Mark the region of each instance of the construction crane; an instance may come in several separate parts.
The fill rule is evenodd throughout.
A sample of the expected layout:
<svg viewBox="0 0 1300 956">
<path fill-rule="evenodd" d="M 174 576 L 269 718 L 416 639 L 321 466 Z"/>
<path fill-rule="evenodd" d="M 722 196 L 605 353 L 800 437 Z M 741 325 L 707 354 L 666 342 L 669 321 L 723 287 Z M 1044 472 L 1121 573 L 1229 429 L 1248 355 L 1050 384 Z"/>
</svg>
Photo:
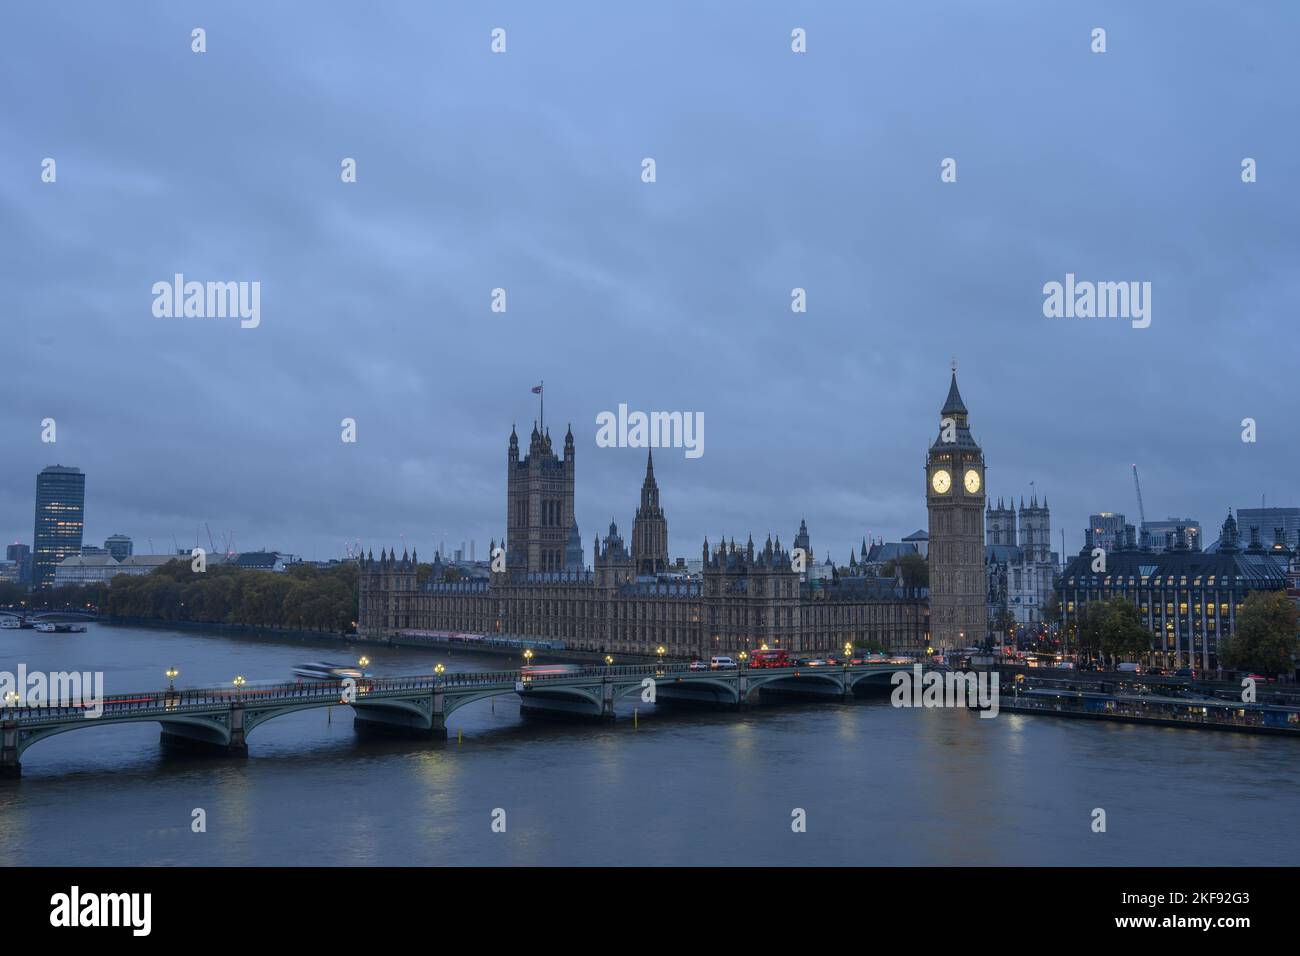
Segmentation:
<svg viewBox="0 0 1300 956">
<path fill-rule="evenodd" d="M 1139 508 L 1139 514 L 1142 525 L 1145 525 L 1146 520 L 1139 479 L 1137 466 L 1134 462 L 1132 469 Z"/>
</svg>

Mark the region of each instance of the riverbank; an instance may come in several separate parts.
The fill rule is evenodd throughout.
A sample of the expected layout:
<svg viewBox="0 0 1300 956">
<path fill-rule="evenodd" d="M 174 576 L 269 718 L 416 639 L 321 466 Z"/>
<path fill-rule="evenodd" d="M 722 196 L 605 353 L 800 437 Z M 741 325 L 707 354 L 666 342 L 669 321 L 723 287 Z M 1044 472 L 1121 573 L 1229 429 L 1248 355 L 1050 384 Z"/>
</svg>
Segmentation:
<svg viewBox="0 0 1300 956">
<path fill-rule="evenodd" d="M 999 710 L 1011 713 L 1197 729 L 1285 736 L 1300 740 L 1300 708 L 1234 702 L 1202 697 L 1169 697 L 1147 694 L 1111 694 L 1088 691 L 1072 691 L 1045 689 L 1022 689 L 1000 694 Z"/>
<path fill-rule="evenodd" d="M 406 647 L 490 655 L 522 661 L 524 649 L 532 649 L 536 660 L 581 663 L 604 663 L 605 655 L 599 652 L 554 647 L 547 641 L 530 642 L 523 640 L 506 643 L 491 643 L 489 639 L 473 641 L 426 635 L 397 635 L 385 638 L 364 637 L 354 632 L 343 632 L 204 622 L 169 621 L 117 618 L 103 621 L 107 626 L 186 631 L 251 637 L 288 638 L 334 641 L 342 645 L 367 645 L 383 647 Z M 618 654 L 617 663 L 651 663 L 656 659 L 653 655 Z"/>
</svg>

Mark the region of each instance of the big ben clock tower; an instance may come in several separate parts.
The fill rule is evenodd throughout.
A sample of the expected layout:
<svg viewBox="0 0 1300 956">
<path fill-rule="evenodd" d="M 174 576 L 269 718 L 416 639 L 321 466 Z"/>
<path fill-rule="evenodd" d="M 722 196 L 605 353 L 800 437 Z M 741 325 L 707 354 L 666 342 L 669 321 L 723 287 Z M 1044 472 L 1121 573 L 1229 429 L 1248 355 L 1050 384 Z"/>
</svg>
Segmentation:
<svg viewBox="0 0 1300 956">
<path fill-rule="evenodd" d="M 926 478 L 929 540 L 928 544 L 931 645 L 938 651 L 982 643 L 986 637 L 987 623 L 984 516 L 986 501 L 984 483 L 985 465 L 982 450 L 969 433 L 968 412 L 957 387 L 954 365 L 950 389 L 942 409 L 939 434 L 929 451 L 926 463 Z"/>
</svg>

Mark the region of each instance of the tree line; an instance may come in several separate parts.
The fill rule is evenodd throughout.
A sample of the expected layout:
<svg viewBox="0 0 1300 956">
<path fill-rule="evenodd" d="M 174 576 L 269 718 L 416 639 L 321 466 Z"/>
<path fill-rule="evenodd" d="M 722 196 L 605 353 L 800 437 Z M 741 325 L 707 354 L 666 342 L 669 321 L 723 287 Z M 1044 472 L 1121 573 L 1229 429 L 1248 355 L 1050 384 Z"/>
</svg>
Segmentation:
<svg viewBox="0 0 1300 956">
<path fill-rule="evenodd" d="M 110 583 L 63 587 L 41 592 L 12 594 L 0 587 L 0 604 L 18 605 L 24 601 L 29 608 L 55 610 L 93 610 L 117 620 L 129 619 L 272 627 L 339 632 L 351 631 L 358 616 L 359 573 L 356 564 L 346 563 L 323 568 L 307 564 L 292 564 L 282 573 L 245 570 L 233 565 L 214 565 L 199 573 L 192 571 L 188 558 L 168 562 L 147 575 L 117 575 Z"/>
</svg>

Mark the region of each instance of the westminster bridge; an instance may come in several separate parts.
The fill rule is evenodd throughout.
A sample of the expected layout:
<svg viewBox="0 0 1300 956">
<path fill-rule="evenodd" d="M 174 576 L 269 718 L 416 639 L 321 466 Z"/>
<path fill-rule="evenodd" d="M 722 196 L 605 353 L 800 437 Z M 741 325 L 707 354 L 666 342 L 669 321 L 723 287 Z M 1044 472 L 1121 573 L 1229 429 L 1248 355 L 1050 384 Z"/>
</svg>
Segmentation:
<svg viewBox="0 0 1300 956">
<path fill-rule="evenodd" d="M 797 697 L 830 700 L 849 699 L 872 685 L 884 690 L 900 665 L 877 662 L 758 668 L 693 669 L 689 664 L 656 664 L 586 667 L 554 673 L 517 670 L 280 683 L 213 688 L 153 691 L 105 696 L 99 706 L 18 706 L 12 701 L 0 702 L 0 776 L 16 777 L 21 773 L 21 754 L 40 740 L 68 731 L 109 724 L 155 722 L 161 725 L 161 741 L 165 746 L 237 756 L 247 755 L 247 735 L 263 722 L 298 711 L 344 705 L 353 708 L 357 730 L 446 738 L 446 718 L 471 702 L 517 694 L 522 714 L 613 719 L 616 700 L 637 694 L 645 702 L 690 703 L 742 709 L 755 700 L 760 690 Z"/>
</svg>

